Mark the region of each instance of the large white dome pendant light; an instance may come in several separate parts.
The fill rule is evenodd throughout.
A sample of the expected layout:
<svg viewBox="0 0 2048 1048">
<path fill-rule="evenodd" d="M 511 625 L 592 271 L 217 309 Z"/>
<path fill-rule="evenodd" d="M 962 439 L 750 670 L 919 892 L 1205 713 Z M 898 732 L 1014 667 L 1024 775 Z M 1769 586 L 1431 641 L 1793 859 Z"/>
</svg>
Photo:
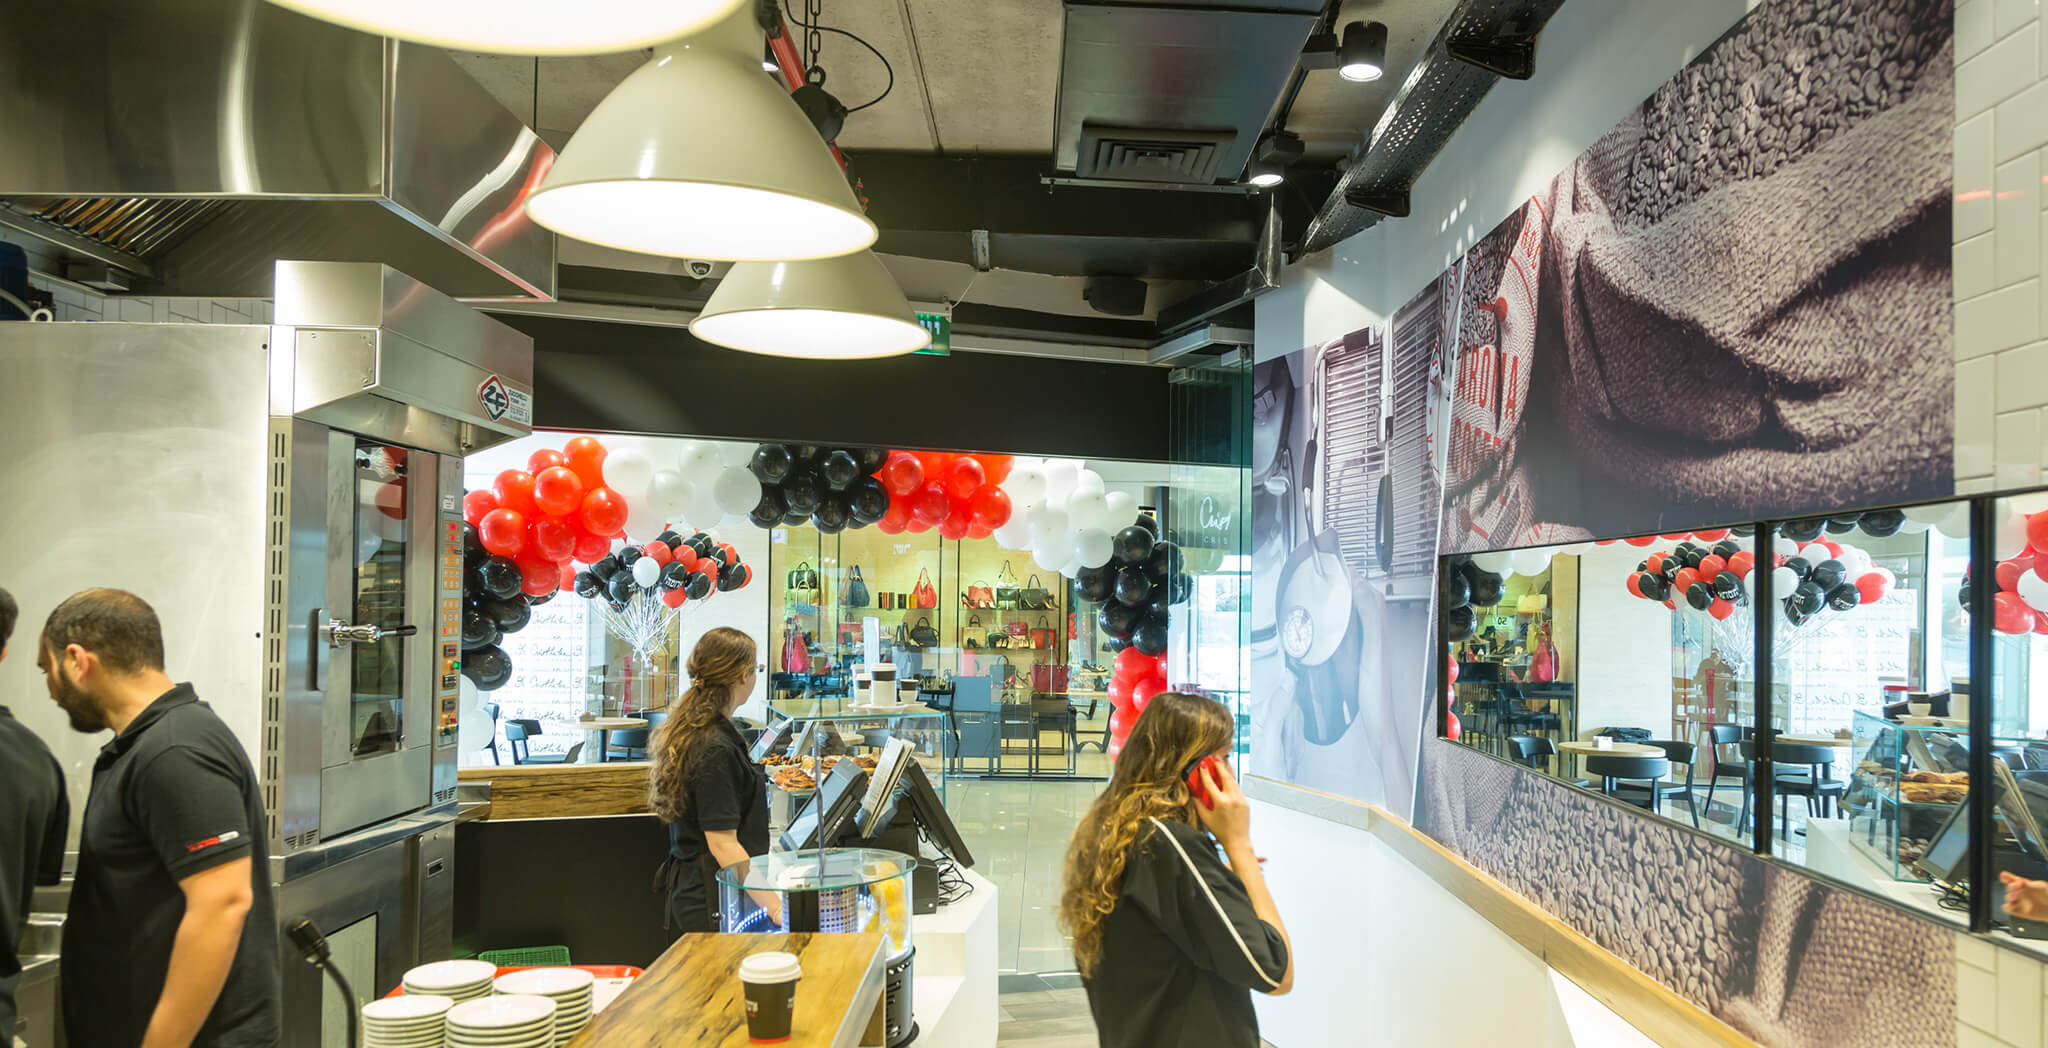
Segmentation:
<svg viewBox="0 0 2048 1048">
<path fill-rule="evenodd" d="M 690 328 L 693 335 L 705 341 L 735 349 L 773 355 L 825 359 L 860 359 L 906 354 L 929 345 L 931 334 L 918 323 L 909 303 L 889 272 L 870 250 L 822 260 L 737 263 L 725 275 Z"/>
<path fill-rule="evenodd" d="M 373 34 L 459 50 L 512 54 L 556 56 L 610 53 L 648 47 L 698 30 L 749 4 L 744 0 L 442 0 L 270 0 L 274 4 L 326 21 Z"/>
<path fill-rule="evenodd" d="M 564 236 L 622 250 L 670 257 L 739 261 L 827 258 L 863 250 L 876 241 L 877 228 L 862 212 L 844 174 L 795 100 L 761 69 L 762 35 L 749 5 L 702 32 L 657 46 L 653 59 L 621 82 L 586 119 L 525 205 L 530 218 Z"/>
</svg>

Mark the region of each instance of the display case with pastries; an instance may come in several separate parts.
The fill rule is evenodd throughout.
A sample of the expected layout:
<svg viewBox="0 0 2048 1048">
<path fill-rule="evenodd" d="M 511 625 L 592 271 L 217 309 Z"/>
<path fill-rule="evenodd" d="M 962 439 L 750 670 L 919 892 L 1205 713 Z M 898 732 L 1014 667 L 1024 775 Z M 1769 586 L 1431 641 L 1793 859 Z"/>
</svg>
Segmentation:
<svg viewBox="0 0 2048 1048">
<path fill-rule="evenodd" d="M 754 743 L 753 757 L 764 769 L 774 790 L 787 794 L 809 794 L 841 760 L 851 760 L 865 772 L 874 772 L 880 754 L 892 738 L 903 738 L 943 802 L 946 787 L 944 763 L 946 715 L 912 702 L 904 702 L 905 712 L 873 712 L 880 706 L 864 705 L 858 713 L 849 709 L 853 704 L 829 699 L 794 717 L 775 709 Z"/>
<path fill-rule="evenodd" d="M 1843 804 L 1855 846 L 1898 881 L 1926 881 L 1913 867 L 1952 812 L 1968 798 L 1970 781 L 1967 769 L 1967 724 L 1959 721 L 1936 724 L 1902 724 L 1858 710 L 1854 717 L 1854 763 Z"/>
</svg>

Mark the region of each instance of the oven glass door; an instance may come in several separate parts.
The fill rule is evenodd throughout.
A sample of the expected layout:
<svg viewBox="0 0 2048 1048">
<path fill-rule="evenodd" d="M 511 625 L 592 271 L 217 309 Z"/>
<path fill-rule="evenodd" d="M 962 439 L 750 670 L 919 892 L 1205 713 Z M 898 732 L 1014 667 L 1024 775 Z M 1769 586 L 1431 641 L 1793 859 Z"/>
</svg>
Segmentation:
<svg viewBox="0 0 2048 1048">
<path fill-rule="evenodd" d="M 393 630 L 405 625 L 407 608 L 408 450 L 358 438 L 353 452 L 355 557 L 352 623 Z M 353 643 L 347 650 L 353 669 L 350 697 L 350 754 L 357 759 L 398 751 L 403 746 L 405 685 L 404 637 L 387 635 L 376 641 Z"/>
</svg>

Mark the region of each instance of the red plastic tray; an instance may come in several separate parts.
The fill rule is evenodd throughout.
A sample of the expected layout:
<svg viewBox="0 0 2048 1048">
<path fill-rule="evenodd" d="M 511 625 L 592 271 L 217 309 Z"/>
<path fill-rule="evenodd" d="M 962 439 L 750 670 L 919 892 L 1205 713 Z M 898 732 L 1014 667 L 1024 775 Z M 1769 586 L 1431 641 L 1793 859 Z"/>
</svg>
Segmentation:
<svg viewBox="0 0 2048 1048">
<path fill-rule="evenodd" d="M 644 974 L 644 970 L 636 966 L 626 965 L 578 965 L 517 966 L 497 968 L 495 977 L 514 972 L 541 967 L 571 967 L 591 972 L 596 979 L 636 979 Z M 385 995 L 388 998 L 405 995 L 402 984 Z"/>
</svg>

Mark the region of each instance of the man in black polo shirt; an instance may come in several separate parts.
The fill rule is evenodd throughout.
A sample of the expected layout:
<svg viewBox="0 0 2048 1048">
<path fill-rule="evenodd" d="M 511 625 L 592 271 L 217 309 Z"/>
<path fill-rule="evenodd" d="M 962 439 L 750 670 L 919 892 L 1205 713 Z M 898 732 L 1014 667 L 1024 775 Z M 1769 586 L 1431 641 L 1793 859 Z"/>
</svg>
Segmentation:
<svg viewBox="0 0 2048 1048">
<path fill-rule="evenodd" d="M 16 720 L 6 706 L 0 705 L 0 878 L 0 1048 L 11 1045 L 17 1022 L 14 994 L 21 970 L 18 951 L 35 884 L 55 884 L 60 880 L 69 816 L 62 769 L 44 741 Z M 4 661 L 19 609 L 8 591 L 0 588 L 0 661 Z"/>
<path fill-rule="evenodd" d="M 52 612 L 44 628 L 39 658 L 51 695 L 81 733 L 115 732 L 98 756 L 83 821 L 79 862 L 63 939 L 61 968 L 64 1018 L 69 1043 L 98 1047 L 273 1046 L 280 1037 L 277 931 L 267 867 L 266 823 L 256 776 L 238 740 L 188 684 L 174 684 L 164 672 L 164 647 L 158 618 L 146 603 L 126 591 L 94 588 L 70 597 Z"/>
</svg>

